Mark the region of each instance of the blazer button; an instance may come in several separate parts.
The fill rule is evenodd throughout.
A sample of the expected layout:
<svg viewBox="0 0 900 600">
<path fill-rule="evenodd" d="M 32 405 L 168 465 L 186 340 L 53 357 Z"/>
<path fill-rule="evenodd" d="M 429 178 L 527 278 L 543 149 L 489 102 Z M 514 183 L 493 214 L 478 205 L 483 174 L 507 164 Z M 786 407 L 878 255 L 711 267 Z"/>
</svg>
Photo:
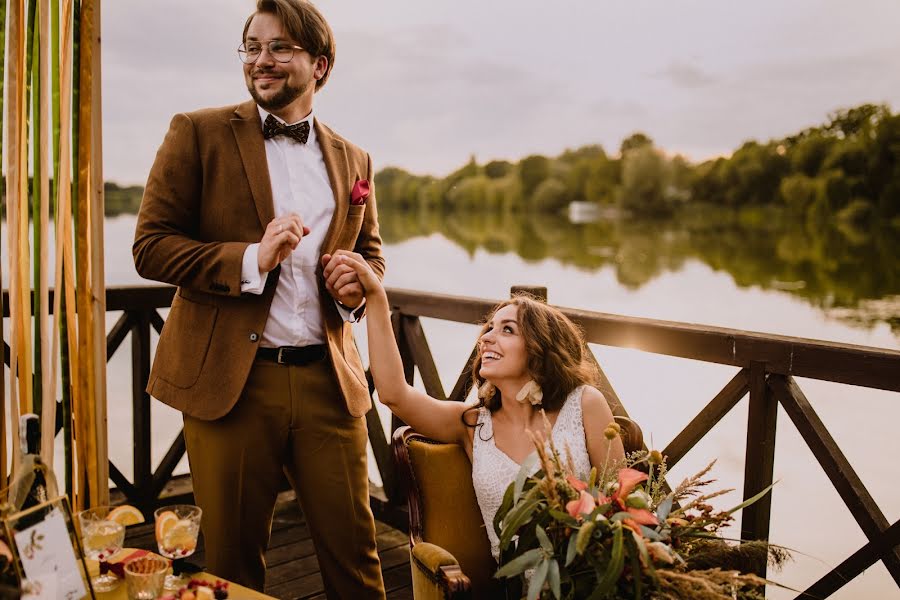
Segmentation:
<svg viewBox="0 0 900 600">
<path fill-rule="evenodd" d="M 259 338 L 259 335 L 255 332 L 251 332 L 249 336 L 249 340 L 252 342 L 257 342 Z"/>
</svg>

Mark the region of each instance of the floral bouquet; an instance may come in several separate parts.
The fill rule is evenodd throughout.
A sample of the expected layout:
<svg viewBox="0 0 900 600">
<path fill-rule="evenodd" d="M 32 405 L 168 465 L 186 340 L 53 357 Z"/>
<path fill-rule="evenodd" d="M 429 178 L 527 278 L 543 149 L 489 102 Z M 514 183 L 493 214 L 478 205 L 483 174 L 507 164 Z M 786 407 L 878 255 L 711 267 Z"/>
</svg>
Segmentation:
<svg viewBox="0 0 900 600">
<path fill-rule="evenodd" d="M 568 451 L 565 462 L 549 436 L 531 433 L 542 469 L 532 477 L 527 476 L 535 461 L 526 461 L 516 480 L 509 487 L 493 524 L 500 540 L 500 567 L 495 577 L 508 579 L 510 597 L 523 597 L 522 591 L 527 588 L 527 598 L 585 599 L 626 598 L 679 599 L 683 598 L 719 600 L 762 598 L 766 580 L 750 573 L 762 560 L 779 567 L 789 556 L 786 551 L 761 541 L 730 545 L 716 533 L 732 520 L 732 514 L 760 499 L 770 488 L 730 510 L 717 512 L 706 502 L 731 490 L 703 493 L 703 489 L 715 480 L 706 478 L 714 462 L 670 491 L 665 482 L 666 462 L 658 451 L 631 453 L 621 465 L 605 465 L 602 471 L 593 468 L 587 483 L 575 477 Z M 619 425 L 611 424 L 604 433 L 610 444 L 620 433 Z"/>
</svg>

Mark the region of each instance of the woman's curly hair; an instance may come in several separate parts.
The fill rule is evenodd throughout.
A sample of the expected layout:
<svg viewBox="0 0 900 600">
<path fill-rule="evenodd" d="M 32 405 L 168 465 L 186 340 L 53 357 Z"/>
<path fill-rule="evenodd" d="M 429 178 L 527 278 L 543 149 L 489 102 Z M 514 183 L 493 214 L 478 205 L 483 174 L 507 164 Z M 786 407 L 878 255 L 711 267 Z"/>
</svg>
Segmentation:
<svg viewBox="0 0 900 600">
<path fill-rule="evenodd" d="M 597 383 L 598 374 L 595 364 L 588 356 L 582 330 L 559 310 L 525 293 L 518 293 L 510 299 L 499 304 L 490 313 L 491 317 L 501 308 L 511 305 L 517 306 L 517 318 L 521 334 L 524 339 L 527 358 L 526 368 L 534 381 L 541 387 L 543 394 L 542 407 L 550 413 L 561 409 L 569 393 L 580 385 Z M 472 366 L 472 381 L 477 390 L 486 380 L 479 375 L 482 362 L 481 347 L 479 343 Z M 493 412 L 501 407 L 500 395 L 497 391 L 493 396 L 481 400 L 478 406 L 484 406 Z M 479 339 L 488 330 L 486 322 L 479 335 Z"/>
</svg>

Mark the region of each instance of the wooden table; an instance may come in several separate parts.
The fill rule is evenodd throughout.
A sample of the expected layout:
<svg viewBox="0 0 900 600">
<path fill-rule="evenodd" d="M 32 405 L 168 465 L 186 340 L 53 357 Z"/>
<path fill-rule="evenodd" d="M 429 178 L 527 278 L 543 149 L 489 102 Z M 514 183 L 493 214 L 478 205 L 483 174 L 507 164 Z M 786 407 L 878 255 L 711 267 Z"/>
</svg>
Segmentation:
<svg viewBox="0 0 900 600">
<path fill-rule="evenodd" d="M 229 581 L 228 590 L 228 600 L 277 600 L 273 597 Z M 97 600 L 128 600 L 126 586 L 124 580 L 113 591 L 95 594 Z M 204 572 L 190 575 L 191 578 L 206 581 L 213 583 L 223 579 Z M 113 562 L 118 562 L 137 551 L 127 547 L 114 556 Z M 98 561 L 86 560 L 88 571 L 91 577 L 95 576 L 99 571 Z"/>
</svg>

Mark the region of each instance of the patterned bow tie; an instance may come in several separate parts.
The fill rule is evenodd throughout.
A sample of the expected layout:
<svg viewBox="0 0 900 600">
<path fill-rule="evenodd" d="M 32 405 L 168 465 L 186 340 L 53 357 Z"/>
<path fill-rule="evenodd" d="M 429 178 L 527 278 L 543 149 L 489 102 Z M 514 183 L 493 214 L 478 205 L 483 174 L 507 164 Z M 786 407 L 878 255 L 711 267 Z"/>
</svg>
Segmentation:
<svg viewBox="0 0 900 600">
<path fill-rule="evenodd" d="M 265 120 L 263 131 L 264 139 L 270 139 L 279 135 L 284 135 L 297 142 L 303 144 L 307 142 L 310 129 L 309 121 L 305 121 L 292 125 L 286 125 L 277 120 L 271 113 Z"/>
</svg>

